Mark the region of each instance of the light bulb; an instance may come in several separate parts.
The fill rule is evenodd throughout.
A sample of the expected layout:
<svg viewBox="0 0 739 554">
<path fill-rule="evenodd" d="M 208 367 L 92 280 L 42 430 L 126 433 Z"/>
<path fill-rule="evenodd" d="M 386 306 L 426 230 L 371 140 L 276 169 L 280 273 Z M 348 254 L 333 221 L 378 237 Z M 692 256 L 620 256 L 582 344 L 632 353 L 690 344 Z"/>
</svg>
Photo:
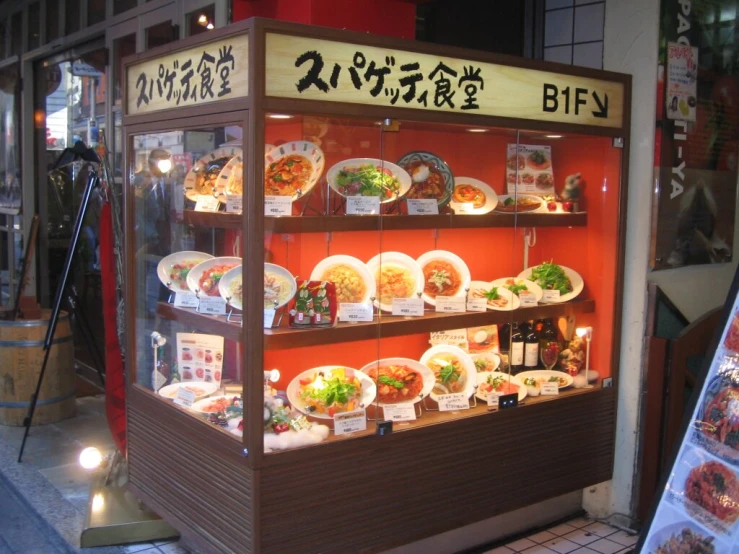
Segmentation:
<svg viewBox="0 0 739 554">
<path fill-rule="evenodd" d="M 587 333 L 587 329 L 585 328 L 578 328 L 576 329 L 576 333 L 580 338 L 584 338 L 585 337 Z"/>
<path fill-rule="evenodd" d="M 201 25 L 205 25 L 208 23 L 208 19 L 206 15 L 207 14 L 201 14 L 198 19 L 198 23 Z"/>
<path fill-rule="evenodd" d="M 273 370 L 265 371 L 264 374 L 264 379 L 269 381 L 273 383 L 275 383 L 280 380 L 281 375 L 280 371 L 277 369 L 271 369 Z"/>
<path fill-rule="evenodd" d="M 93 447 L 87 447 L 80 452 L 79 461 L 80 465 L 85 469 L 92 470 L 97 468 L 101 465 L 103 458 L 101 452 L 97 448 Z"/>
<path fill-rule="evenodd" d="M 167 158 L 165 158 L 157 161 L 157 167 L 161 173 L 166 173 L 170 171 L 172 167 L 172 163 L 171 159 Z"/>
<path fill-rule="evenodd" d="M 209 22 L 206 26 L 207 29 L 209 30 L 213 30 L 214 28 L 214 24 L 211 22 Z"/>
</svg>

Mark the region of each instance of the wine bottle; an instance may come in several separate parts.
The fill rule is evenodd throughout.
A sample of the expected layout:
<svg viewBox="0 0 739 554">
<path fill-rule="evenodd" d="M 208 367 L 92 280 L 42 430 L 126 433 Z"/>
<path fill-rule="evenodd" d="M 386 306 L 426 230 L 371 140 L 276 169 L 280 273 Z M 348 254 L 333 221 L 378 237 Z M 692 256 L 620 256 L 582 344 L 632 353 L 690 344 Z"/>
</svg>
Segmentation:
<svg viewBox="0 0 739 554">
<path fill-rule="evenodd" d="M 519 323 L 515 322 L 511 324 L 511 340 L 510 363 L 511 372 L 515 374 L 523 371 L 524 365 L 524 336 L 519 327 Z"/>
<path fill-rule="evenodd" d="M 537 332 L 533 321 L 527 325 L 526 332 L 524 336 L 524 365 L 527 371 L 534 369 L 538 366 L 539 348 L 539 336 Z"/>
</svg>

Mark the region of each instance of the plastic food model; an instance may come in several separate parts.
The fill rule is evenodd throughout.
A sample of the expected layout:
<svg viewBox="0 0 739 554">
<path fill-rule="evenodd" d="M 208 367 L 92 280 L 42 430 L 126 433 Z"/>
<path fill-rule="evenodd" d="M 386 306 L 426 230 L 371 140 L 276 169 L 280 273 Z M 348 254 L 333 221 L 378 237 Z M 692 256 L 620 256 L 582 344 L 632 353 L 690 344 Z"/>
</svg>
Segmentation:
<svg viewBox="0 0 739 554">
<path fill-rule="evenodd" d="M 298 290 L 289 313 L 289 320 L 290 326 L 298 327 L 311 326 L 330 326 L 335 323 L 337 310 L 335 287 L 333 283 L 322 281 L 304 281 L 298 284 Z"/>
<path fill-rule="evenodd" d="M 329 427 L 319 424 L 311 423 L 306 417 L 295 410 L 281 398 L 272 396 L 266 396 L 264 402 L 264 445 L 265 451 L 281 450 L 316 444 L 326 439 L 329 434 Z"/>
<path fill-rule="evenodd" d="M 579 205 L 580 189 L 582 182 L 580 173 L 576 173 L 565 178 L 565 185 L 561 194 L 562 200 L 562 207 L 565 212 L 579 211 Z"/>
</svg>

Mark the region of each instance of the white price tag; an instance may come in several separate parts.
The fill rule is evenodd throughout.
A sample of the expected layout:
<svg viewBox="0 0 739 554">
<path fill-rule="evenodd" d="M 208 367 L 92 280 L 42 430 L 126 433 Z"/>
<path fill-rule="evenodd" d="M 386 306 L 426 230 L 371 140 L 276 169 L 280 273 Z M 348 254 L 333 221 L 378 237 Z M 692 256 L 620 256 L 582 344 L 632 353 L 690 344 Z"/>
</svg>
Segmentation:
<svg viewBox="0 0 739 554">
<path fill-rule="evenodd" d="M 227 195 L 226 212 L 231 213 L 242 213 L 243 205 L 243 195 Z"/>
<path fill-rule="evenodd" d="M 540 384 L 540 392 L 541 396 L 555 396 L 559 395 L 559 382 L 545 382 Z"/>
<path fill-rule="evenodd" d="M 450 394 L 437 395 L 437 401 L 440 411 L 456 411 L 470 409 L 469 400 L 465 393 L 454 393 Z"/>
<path fill-rule="evenodd" d="M 380 200 L 379 196 L 354 196 L 350 197 L 347 197 L 346 212 L 349 215 L 377 215 L 380 211 Z"/>
<path fill-rule="evenodd" d="M 419 317 L 424 315 L 424 301 L 420 298 L 393 298 L 392 303 L 392 315 L 397 316 Z"/>
<path fill-rule="evenodd" d="M 438 208 L 438 201 L 435 199 L 407 199 L 408 213 L 410 215 L 435 215 L 439 213 Z"/>
<path fill-rule="evenodd" d="M 521 291 L 518 296 L 519 296 L 520 304 L 521 307 L 529 307 L 537 305 L 536 295 L 529 291 Z"/>
<path fill-rule="evenodd" d="M 343 435 L 366 430 L 366 413 L 364 409 L 349 412 L 339 413 L 334 415 L 334 431 L 335 435 Z"/>
<path fill-rule="evenodd" d="M 177 390 L 177 393 L 173 403 L 180 405 L 184 407 L 191 407 L 195 400 L 196 396 L 195 390 L 189 388 L 184 386 L 180 386 Z"/>
<path fill-rule="evenodd" d="M 466 309 L 466 297 L 456 297 L 436 296 L 436 312 L 451 313 L 464 313 Z"/>
<path fill-rule="evenodd" d="M 384 419 L 396 422 L 403 421 L 413 421 L 417 419 L 414 404 L 410 402 L 397 404 L 388 404 L 383 407 Z"/>
<path fill-rule="evenodd" d="M 265 209 L 264 216 L 288 216 L 292 215 L 292 196 L 265 196 Z"/>
<path fill-rule="evenodd" d="M 216 197 L 207 195 L 199 195 L 196 202 L 195 211 L 204 212 L 217 212 L 220 204 L 219 201 Z"/>
<path fill-rule="evenodd" d="M 495 392 L 488 392 L 486 396 L 487 403 L 487 407 L 493 410 L 498 409 L 499 405 L 499 394 Z"/>
<path fill-rule="evenodd" d="M 470 202 L 463 203 L 454 203 L 452 207 L 454 208 L 455 214 L 461 215 L 470 214 L 474 214 L 474 204 Z"/>
<path fill-rule="evenodd" d="M 543 302 L 559 302 L 561 294 L 559 290 L 552 290 L 545 289 L 543 292 L 543 299 L 542 297 Z"/>
<path fill-rule="evenodd" d="M 474 298 L 467 300 L 467 311 L 474 312 L 485 312 L 487 309 L 487 300 L 484 298 Z"/>
<path fill-rule="evenodd" d="M 212 315 L 226 315 L 226 301 L 221 297 L 201 296 L 199 302 L 199 307 L 198 309 L 200 313 Z"/>
<path fill-rule="evenodd" d="M 264 309 L 264 313 L 263 328 L 271 328 L 274 322 L 275 313 L 275 309 L 270 308 L 268 309 Z"/>
<path fill-rule="evenodd" d="M 191 292 L 177 292 L 175 295 L 174 306 L 177 307 L 193 308 L 197 308 L 198 304 L 198 299 L 196 295 Z"/>
<path fill-rule="evenodd" d="M 339 303 L 339 319 L 343 322 L 373 322 L 373 309 L 371 303 Z"/>
</svg>

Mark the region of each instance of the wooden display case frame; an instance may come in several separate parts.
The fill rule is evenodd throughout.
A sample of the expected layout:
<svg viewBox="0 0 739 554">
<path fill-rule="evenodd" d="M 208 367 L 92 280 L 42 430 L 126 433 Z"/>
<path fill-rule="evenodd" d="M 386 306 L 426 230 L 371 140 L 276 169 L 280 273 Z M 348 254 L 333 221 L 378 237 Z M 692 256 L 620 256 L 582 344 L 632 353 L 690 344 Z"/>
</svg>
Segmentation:
<svg viewBox="0 0 739 554">
<path fill-rule="evenodd" d="M 271 455 L 262 454 L 263 349 L 283 347 L 296 340 L 307 346 L 377 337 L 377 323 L 317 331 L 264 330 L 262 310 L 245 310 L 243 327 L 160 303 L 157 315 L 242 342 L 244 349 L 245 426 L 243 442 L 132 383 L 134 354 L 128 356 L 128 458 L 131 490 L 193 542 L 208 552 L 379 552 L 611 479 L 613 465 L 620 338 L 630 118 L 631 76 L 383 37 L 261 19 L 252 19 L 127 58 L 123 68 L 226 37 L 248 34 L 248 97 L 123 117 L 126 151 L 133 135 L 200 125 L 243 124 L 245 160 L 262 159 L 266 112 L 370 117 L 597 135 L 623 140 L 618 221 L 618 245 L 612 357 L 613 387 L 588 391 L 574 390 L 552 401 L 538 398 L 519 408 L 488 414 L 483 409 L 455 418 L 437 413 L 433 423 L 385 436 L 369 435 Z M 564 78 L 584 78 L 622 84 L 623 88 L 622 120 L 618 128 L 371 105 L 269 97 L 265 95 L 266 33 L 315 38 L 557 73 Z M 184 213 L 188 223 L 243 229 L 243 259 L 264 260 L 263 174 L 259 164 L 245 164 L 243 215 Z M 385 337 L 501 322 L 500 312 L 431 315 L 415 320 L 381 323 Z M 513 226 L 513 216 L 443 216 L 385 218 L 381 229 L 458 228 Z M 276 233 L 379 229 L 379 217 L 345 218 L 329 217 L 283 217 L 269 228 Z M 133 239 L 126 242 L 127 352 L 135 353 L 134 321 L 135 291 Z M 517 226 L 586 226 L 587 213 L 557 215 L 519 214 Z M 594 311 L 594 300 L 522 309 L 528 319 Z M 262 306 L 262 270 L 245 268 L 245 305 Z M 126 237 L 134 237 L 134 195 L 126 182 L 125 205 Z"/>
</svg>

